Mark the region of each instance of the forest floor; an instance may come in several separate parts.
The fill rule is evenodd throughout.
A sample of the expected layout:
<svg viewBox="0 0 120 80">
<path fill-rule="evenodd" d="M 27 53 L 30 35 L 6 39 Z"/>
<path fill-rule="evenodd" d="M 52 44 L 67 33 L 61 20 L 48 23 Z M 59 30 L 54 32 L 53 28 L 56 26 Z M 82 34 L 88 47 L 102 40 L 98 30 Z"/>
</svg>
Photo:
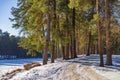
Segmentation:
<svg viewBox="0 0 120 80">
<path fill-rule="evenodd" d="M 114 55 L 113 58 L 113 64 L 114 65 L 110 66 L 105 65 L 105 67 L 99 67 L 99 57 L 98 55 L 84 56 L 86 55 L 82 55 L 78 56 L 78 57 L 79 58 L 68 60 L 57 59 L 55 63 L 49 63 L 46 65 L 38 67 L 33 68 L 29 70 L 26 70 L 18 72 L 13 76 L 9 79 L 7 78 L 9 80 L 120 80 L 120 55 Z M 107 56 L 104 56 L 104 61 L 106 57 Z M 8 76 L 4 76 L 4 78 L 5 80 L 5 77 L 9 77 Z M 0 80 L 3 80 L 2 76 Z"/>
</svg>

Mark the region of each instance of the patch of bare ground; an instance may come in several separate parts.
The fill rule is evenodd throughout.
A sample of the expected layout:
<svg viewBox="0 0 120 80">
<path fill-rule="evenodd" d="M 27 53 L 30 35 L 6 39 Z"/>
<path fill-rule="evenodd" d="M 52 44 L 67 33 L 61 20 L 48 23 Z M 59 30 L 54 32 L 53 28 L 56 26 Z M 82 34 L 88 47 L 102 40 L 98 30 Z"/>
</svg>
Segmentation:
<svg viewBox="0 0 120 80">
<path fill-rule="evenodd" d="M 90 75 L 87 77 L 91 80 L 110 80 L 98 74 L 92 70 L 89 66 L 85 66 L 84 68 L 83 66 L 83 70 L 85 70 L 87 75 Z"/>
<path fill-rule="evenodd" d="M 75 63 L 68 65 L 65 69 L 65 73 L 63 74 L 65 74 L 63 78 L 63 80 L 79 80 L 79 76 L 80 76 L 76 71 L 76 69 L 77 63 Z"/>
<path fill-rule="evenodd" d="M 69 65 L 65 68 L 64 76 L 62 80 L 110 80 L 98 74 L 94 71 L 88 66 L 82 66 L 78 68 L 77 67 L 81 64 L 77 63 L 73 63 Z M 82 73 L 79 73 L 79 71 L 80 71 Z M 81 71 L 79 70 L 83 70 Z"/>
</svg>

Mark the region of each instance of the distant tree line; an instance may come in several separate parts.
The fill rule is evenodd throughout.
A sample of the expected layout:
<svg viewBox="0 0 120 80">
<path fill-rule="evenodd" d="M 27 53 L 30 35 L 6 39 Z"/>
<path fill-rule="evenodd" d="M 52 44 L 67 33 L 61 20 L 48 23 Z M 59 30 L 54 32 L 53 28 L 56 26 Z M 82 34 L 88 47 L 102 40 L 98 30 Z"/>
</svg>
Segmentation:
<svg viewBox="0 0 120 80">
<path fill-rule="evenodd" d="M 21 47 L 18 46 L 18 43 L 20 39 L 20 37 L 17 37 L 13 35 L 11 35 L 7 32 L 2 32 L 2 30 L 0 30 L 0 59 L 8 59 L 23 58 L 32 58 L 33 56 L 29 55 L 26 54 L 27 51 L 26 50 L 21 48 Z M 36 56 L 40 57 L 42 56 L 38 53 Z M 35 57 L 35 54 L 34 56 Z"/>
</svg>

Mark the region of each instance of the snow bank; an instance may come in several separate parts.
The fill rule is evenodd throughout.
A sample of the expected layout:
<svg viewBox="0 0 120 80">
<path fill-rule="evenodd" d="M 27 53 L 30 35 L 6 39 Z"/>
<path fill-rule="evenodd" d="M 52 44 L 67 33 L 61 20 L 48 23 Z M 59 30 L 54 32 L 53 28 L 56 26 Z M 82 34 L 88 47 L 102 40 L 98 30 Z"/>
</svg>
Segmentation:
<svg viewBox="0 0 120 80">
<path fill-rule="evenodd" d="M 0 79 L 1 77 L 1 76 L 7 74 L 5 73 L 9 73 L 14 70 L 19 69 L 23 69 L 23 64 L 30 63 L 34 61 L 37 62 L 41 62 L 41 59 L 37 58 L 33 58 L 29 59 L 21 59 L 7 60 L 0 60 Z"/>
<path fill-rule="evenodd" d="M 44 66 L 38 67 L 36 67 L 28 71 L 17 74 L 16 76 L 9 80 L 54 80 L 52 79 L 56 80 L 59 80 L 58 77 L 60 74 L 59 70 L 60 71 L 62 71 L 64 67 L 68 65 L 69 63 L 58 62 L 58 63 L 49 64 Z M 60 78 L 62 78 L 61 76 Z"/>
<path fill-rule="evenodd" d="M 8 73 L 14 70 L 20 68 L 24 68 L 21 66 L 0 66 L 0 77 L 6 73 Z"/>
<path fill-rule="evenodd" d="M 120 55 L 113 55 L 113 66 L 109 66 L 105 65 L 105 67 L 91 66 L 91 67 L 96 73 L 101 75 L 109 79 L 110 80 L 120 80 Z"/>
<path fill-rule="evenodd" d="M 33 68 L 27 71 L 21 72 L 17 74 L 12 78 L 9 80 L 120 80 L 120 56 L 117 55 L 113 56 L 113 64 L 114 64 L 113 66 L 109 66 L 105 65 L 105 67 L 99 67 L 99 55 L 93 55 L 89 56 L 81 55 L 83 56 L 78 56 L 78 58 L 69 60 L 56 59 L 58 60 L 54 63 L 50 64 L 50 63 L 46 65 L 38 67 Z M 105 58 L 107 56 L 104 56 L 104 60 Z"/>
</svg>

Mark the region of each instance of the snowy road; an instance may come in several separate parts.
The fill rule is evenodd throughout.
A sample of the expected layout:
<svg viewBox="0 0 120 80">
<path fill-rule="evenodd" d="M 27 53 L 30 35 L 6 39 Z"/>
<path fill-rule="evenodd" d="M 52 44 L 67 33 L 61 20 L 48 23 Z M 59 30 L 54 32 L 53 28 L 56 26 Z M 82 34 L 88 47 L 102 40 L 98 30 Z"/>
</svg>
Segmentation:
<svg viewBox="0 0 120 80">
<path fill-rule="evenodd" d="M 68 61 L 62 60 L 60 59 L 55 62 L 55 63 L 44 65 L 45 66 L 36 67 L 27 71 L 20 72 L 18 73 L 9 80 L 120 80 L 120 75 L 119 77 L 120 73 L 120 64 L 119 59 L 120 61 L 120 56 L 116 55 L 117 56 L 113 56 L 113 60 L 114 64 L 113 66 L 109 66 L 105 65 L 105 67 L 101 67 L 97 66 L 99 65 L 99 56 L 97 55 L 92 55 L 88 57 L 87 57 L 83 55 L 75 59 L 67 60 Z"/>
<path fill-rule="evenodd" d="M 51 64 L 39 67 L 37 67 L 33 69 L 32 69 L 29 71 L 23 72 L 18 74 L 14 77 L 11 79 L 9 80 L 97 80 L 95 79 L 100 80 L 110 80 L 106 78 L 105 77 L 98 74 L 93 70 L 92 71 L 91 67 L 85 66 L 80 65 L 82 64 L 76 63 L 71 63 L 73 64 L 69 63 L 65 62 L 66 63 L 60 62 L 52 64 Z"/>
</svg>

